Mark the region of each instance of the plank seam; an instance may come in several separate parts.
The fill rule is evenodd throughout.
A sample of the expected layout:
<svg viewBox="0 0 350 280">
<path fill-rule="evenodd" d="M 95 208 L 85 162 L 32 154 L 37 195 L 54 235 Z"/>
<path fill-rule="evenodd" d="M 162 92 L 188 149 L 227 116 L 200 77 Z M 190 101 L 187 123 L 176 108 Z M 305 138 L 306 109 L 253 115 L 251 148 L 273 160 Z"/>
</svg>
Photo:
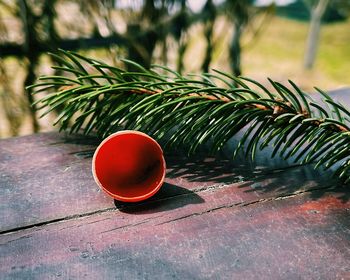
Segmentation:
<svg viewBox="0 0 350 280">
<path fill-rule="evenodd" d="M 222 209 L 224 209 L 236 207 L 244 207 L 260 203 L 264 203 L 267 202 L 280 200 L 284 199 L 288 199 L 305 194 L 306 193 L 311 193 L 317 191 L 323 190 L 332 189 L 332 185 L 331 187 L 316 188 L 300 191 L 275 197 L 260 199 L 249 202 L 241 202 L 225 205 L 223 205 L 209 209 L 205 211 L 194 213 L 180 217 L 157 224 L 156 225 L 156 226 L 165 224 L 184 219 L 196 216 L 199 216 L 208 213 L 216 211 Z"/>
<path fill-rule="evenodd" d="M 291 198 L 303 194 L 321 190 L 325 190 L 335 188 L 331 186 L 319 188 L 314 188 L 310 189 L 286 194 L 275 197 L 267 198 L 256 200 L 249 202 L 242 202 L 224 205 L 206 210 L 206 211 L 194 213 L 161 223 L 156 225 L 160 225 L 183 219 L 194 216 L 196 216 L 211 212 L 225 208 L 231 208 L 237 206 L 247 206 L 252 205 L 258 203 L 262 203 L 271 201 Z M 2 231 L 0 231 L 0 235 L 5 235 L 20 232 L 25 230 L 44 226 L 86 217 L 111 211 L 118 211 L 119 209 L 114 207 L 111 207 L 85 213 L 71 215 L 64 217 L 50 220 L 10 229 Z M 222 185 L 204 187 L 194 190 L 190 193 L 181 194 L 168 197 L 161 199 L 150 201 L 136 205 L 139 206 L 151 203 L 162 201 L 170 199 L 177 197 L 191 195 L 205 191 L 209 191 L 218 188 L 222 188 L 230 185 L 220 184 Z M 135 207 L 135 205 L 130 206 L 126 206 L 121 209 Z M 148 222 L 149 221 L 141 222 L 134 225 L 134 226 Z M 132 224 L 127 226 L 133 226 Z"/>
</svg>

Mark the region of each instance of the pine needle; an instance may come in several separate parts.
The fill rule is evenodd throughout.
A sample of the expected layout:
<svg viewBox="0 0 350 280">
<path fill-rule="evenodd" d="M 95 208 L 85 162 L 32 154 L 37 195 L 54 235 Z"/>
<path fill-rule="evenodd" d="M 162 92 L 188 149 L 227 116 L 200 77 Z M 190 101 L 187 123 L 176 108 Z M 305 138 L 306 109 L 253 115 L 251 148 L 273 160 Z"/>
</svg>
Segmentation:
<svg viewBox="0 0 350 280">
<path fill-rule="evenodd" d="M 200 76 L 183 76 L 176 72 L 163 66 L 154 65 L 149 70 L 132 61 L 122 60 L 125 64 L 133 65 L 137 72 L 129 72 L 83 56 L 73 52 L 60 50 L 58 54 L 53 54 L 59 65 L 54 67 L 62 72 L 62 76 L 42 76 L 37 84 L 30 86 L 34 94 L 50 89 L 55 91 L 37 101 L 41 108 L 45 108 L 44 116 L 54 110 L 61 111 L 55 123 L 60 126 L 60 130 L 89 134 L 93 133 L 103 138 L 121 129 L 133 129 L 145 132 L 168 146 L 181 146 L 193 154 L 200 146 L 211 145 L 213 151 L 219 151 L 238 132 L 248 127 L 233 153 L 233 158 L 242 150 L 253 159 L 258 149 L 273 147 L 271 157 L 279 154 L 285 159 L 292 158 L 300 163 L 314 163 L 317 168 L 322 167 L 326 169 L 336 165 L 335 175 L 345 181 L 349 179 L 350 159 L 350 126 L 347 121 L 350 113 L 344 106 L 335 102 L 329 95 L 317 88 L 323 98 L 320 102 L 307 101 L 307 95 L 293 82 L 289 81 L 291 88 L 269 79 L 273 92 L 254 80 L 244 77 L 234 77 L 218 70 L 215 74 L 204 74 Z M 160 69 L 164 74 L 157 73 Z"/>
</svg>

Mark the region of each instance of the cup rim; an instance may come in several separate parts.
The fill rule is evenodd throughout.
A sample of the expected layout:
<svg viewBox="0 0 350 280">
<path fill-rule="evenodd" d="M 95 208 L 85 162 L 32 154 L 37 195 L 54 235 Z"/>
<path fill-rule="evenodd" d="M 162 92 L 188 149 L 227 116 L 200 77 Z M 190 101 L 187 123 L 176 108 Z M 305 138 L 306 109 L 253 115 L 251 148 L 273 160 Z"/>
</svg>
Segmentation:
<svg viewBox="0 0 350 280">
<path fill-rule="evenodd" d="M 101 189 L 116 200 L 126 202 L 136 202 L 145 200 L 153 195 L 158 192 L 164 182 L 166 171 L 166 163 L 164 158 L 163 151 L 161 147 L 157 141 L 145 133 L 139 131 L 133 130 L 123 130 L 114 133 L 105 138 L 99 145 L 96 149 L 93 156 L 92 163 L 92 172 L 94 180 Z M 122 196 L 111 192 L 104 187 L 97 177 L 95 165 L 97 155 L 101 147 L 107 142 L 111 139 L 118 136 L 122 135 L 124 134 L 137 134 L 147 138 L 157 145 L 161 153 L 161 163 L 163 168 L 162 177 L 159 182 L 157 186 L 149 192 L 141 196 L 129 197 Z"/>
</svg>

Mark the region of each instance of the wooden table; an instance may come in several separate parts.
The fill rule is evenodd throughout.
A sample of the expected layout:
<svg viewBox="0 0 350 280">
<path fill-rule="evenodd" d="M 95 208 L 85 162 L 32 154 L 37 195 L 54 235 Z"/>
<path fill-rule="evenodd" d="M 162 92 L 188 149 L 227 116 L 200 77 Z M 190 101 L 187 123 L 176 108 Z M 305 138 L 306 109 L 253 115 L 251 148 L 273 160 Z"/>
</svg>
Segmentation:
<svg viewBox="0 0 350 280">
<path fill-rule="evenodd" d="M 100 191 L 91 175 L 91 153 L 97 145 L 93 140 L 77 136 L 71 137 L 56 133 L 45 133 L 29 136 L 0 140 L 0 279 L 337 279 L 350 279 L 350 188 L 341 186 L 331 179 L 329 173 L 314 170 L 309 166 L 284 167 L 263 156 L 255 169 L 246 161 L 230 161 L 224 158 L 188 158 L 174 154 L 165 155 L 168 167 L 166 182 L 157 195 L 147 201 L 134 204 L 118 203 Z"/>
<path fill-rule="evenodd" d="M 262 168 L 252 171 L 249 167 L 222 159 L 189 159 L 178 156 L 167 155 L 168 171 L 166 182 L 159 193 L 149 201 L 135 204 L 124 204 L 115 202 L 99 190 L 92 177 L 90 152 L 94 147 L 90 141 L 75 137 L 67 138 L 57 132 L 9 139 L 0 141 L 0 279 L 7 279 L 169 279 L 343 279 L 350 279 L 350 193 L 348 189 L 336 185 L 327 174 L 314 171 L 309 167 L 296 167 L 276 169 Z"/>
</svg>

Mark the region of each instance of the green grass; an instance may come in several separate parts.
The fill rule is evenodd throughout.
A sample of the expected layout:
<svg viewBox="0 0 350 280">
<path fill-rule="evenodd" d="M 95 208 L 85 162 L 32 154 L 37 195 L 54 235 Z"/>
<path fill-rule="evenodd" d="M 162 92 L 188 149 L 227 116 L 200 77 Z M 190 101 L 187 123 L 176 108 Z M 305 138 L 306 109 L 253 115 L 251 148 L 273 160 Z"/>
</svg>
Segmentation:
<svg viewBox="0 0 350 280">
<path fill-rule="evenodd" d="M 340 23 L 324 26 L 320 48 L 318 66 L 320 69 L 324 68 L 331 78 L 337 81 L 345 83 L 350 84 L 350 79 L 349 75 L 350 67 L 350 20 L 344 23 Z"/>
<path fill-rule="evenodd" d="M 308 71 L 303 69 L 303 61 L 305 48 L 309 25 L 308 23 L 295 21 L 277 17 L 273 17 L 258 40 L 252 45 L 244 50 L 243 59 L 243 70 L 244 74 L 261 80 L 264 76 L 268 76 L 278 80 L 283 80 L 292 79 L 306 89 L 310 90 L 314 85 L 328 90 L 344 86 L 350 86 L 350 79 L 349 75 L 350 67 L 350 20 L 343 22 L 325 25 L 322 26 L 316 62 L 313 69 Z"/>
<path fill-rule="evenodd" d="M 304 53 L 306 46 L 306 41 L 309 27 L 309 23 L 292 20 L 275 16 L 266 23 L 258 37 L 251 39 L 251 33 L 248 29 L 244 34 L 242 42 L 243 49 L 242 56 L 242 67 L 243 75 L 256 79 L 263 83 L 266 82 L 266 78 L 269 77 L 284 83 L 291 79 L 306 90 L 312 91 L 314 86 L 328 90 L 346 86 L 350 86 L 350 79 L 349 75 L 350 67 L 350 20 L 346 21 L 322 26 L 316 61 L 312 70 L 305 70 L 303 67 Z M 214 60 L 212 64 L 213 68 L 220 69 L 224 71 L 230 71 L 228 62 L 229 60 L 227 48 L 232 32 L 232 28 L 224 28 L 224 31 L 219 40 L 214 53 Z"/>
<path fill-rule="evenodd" d="M 314 68 L 308 71 L 303 69 L 303 60 L 306 40 L 309 26 L 308 22 L 301 22 L 273 16 L 264 26 L 259 36 L 251 40 L 251 33 L 248 29 L 243 36 L 242 70 L 244 75 L 255 79 L 266 84 L 267 77 L 286 83 L 289 78 L 303 88 L 310 91 L 315 86 L 328 90 L 346 86 L 350 86 L 350 79 L 349 75 L 350 67 L 350 20 L 343 22 L 322 26 L 321 34 L 317 58 Z M 230 71 L 228 53 L 228 46 L 230 42 L 232 33 L 232 26 L 222 18 L 217 19 L 214 37 L 217 43 L 214 50 L 212 67 L 224 71 Z M 186 52 L 185 57 L 186 72 L 196 72 L 200 67 L 204 54 L 205 44 L 201 26 L 197 24 L 191 28 L 189 35 L 189 48 Z M 113 58 L 104 49 L 82 52 L 86 55 L 111 63 Z M 23 81 L 23 69 L 18 72 L 17 60 L 9 58 L 8 63 L 12 65 L 10 74 L 17 77 L 12 86 L 17 89 L 20 85 L 19 75 Z M 29 117 L 25 116 L 24 121 L 19 131 L 20 135 L 31 133 Z M 0 137 L 6 137 L 10 136 L 7 122 L 0 121 Z M 46 119 L 40 120 L 43 130 L 52 130 L 51 121 Z M 168 66 L 175 67 L 176 56 L 172 53 L 169 57 Z M 175 52 L 177 43 L 171 42 L 169 51 Z M 0 118 L 4 120 L 2 105 L 0 100 Z M 43 63 L 42 68 L 47 67 L 47 63 Z"/>
</svg>

